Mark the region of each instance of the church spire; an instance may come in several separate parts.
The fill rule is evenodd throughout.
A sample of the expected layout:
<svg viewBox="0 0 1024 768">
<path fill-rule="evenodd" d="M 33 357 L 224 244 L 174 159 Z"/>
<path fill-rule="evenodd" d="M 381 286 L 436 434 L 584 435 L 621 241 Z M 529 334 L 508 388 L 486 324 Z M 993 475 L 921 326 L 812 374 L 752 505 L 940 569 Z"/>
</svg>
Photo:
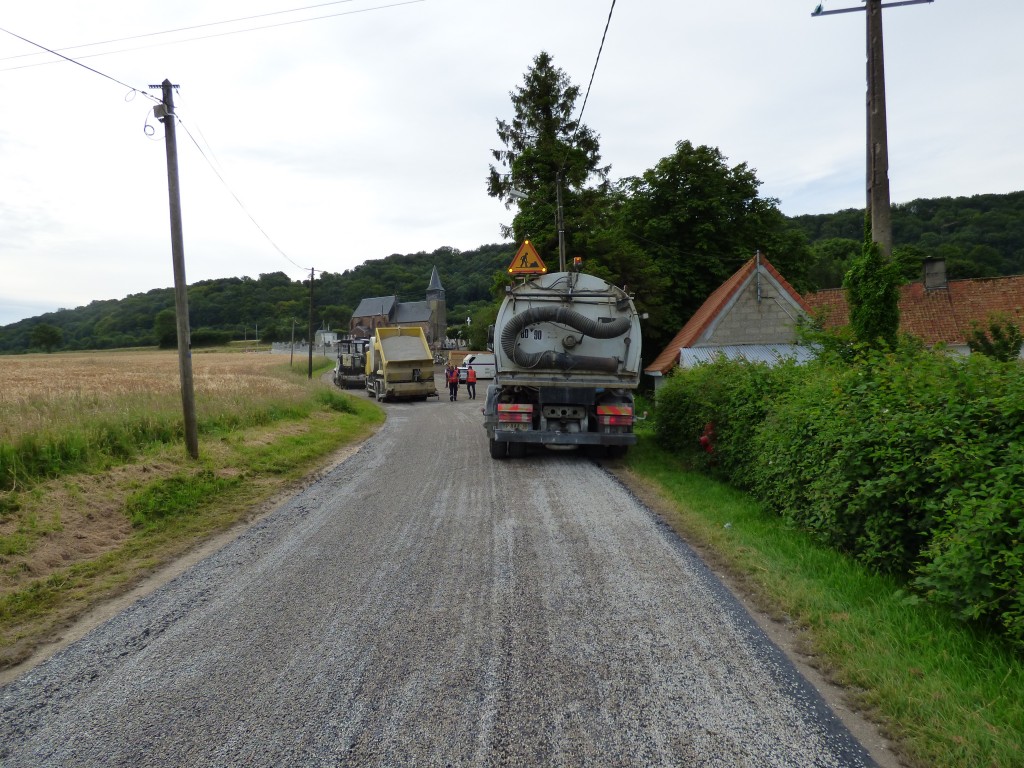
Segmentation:
<svg viewBox="0 0 1024 768">
<path fill-rule="evenodd" d="M 441 283 L 438 271 L 435 264 L 432 271 L 429 284 L 427 290 L 428 299 L 432 297 L 431 294 L 439 294 L 439 297 L 443 297 L 444 293 L 444 289 Z"/>
</svg>

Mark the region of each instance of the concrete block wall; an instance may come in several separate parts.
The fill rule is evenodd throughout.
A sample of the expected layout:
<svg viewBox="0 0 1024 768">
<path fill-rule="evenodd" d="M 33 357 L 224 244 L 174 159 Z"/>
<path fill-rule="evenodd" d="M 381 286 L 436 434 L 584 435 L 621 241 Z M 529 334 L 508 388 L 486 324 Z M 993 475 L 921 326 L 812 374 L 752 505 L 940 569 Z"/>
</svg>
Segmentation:
<svg viewBox="0 0 1024 768">
<path fill-rule="evenodd" d="M 794 343 L 796 339 L 796 319 L 798 310 L 781 294 L 774 282 L 761 278 L 761 301 L 758 303 L 756 281 L 751 280 L 725 315 L 718 320 L 710 338 L 702 339 L 700 343 L 717 345 Z"/>
</svg>

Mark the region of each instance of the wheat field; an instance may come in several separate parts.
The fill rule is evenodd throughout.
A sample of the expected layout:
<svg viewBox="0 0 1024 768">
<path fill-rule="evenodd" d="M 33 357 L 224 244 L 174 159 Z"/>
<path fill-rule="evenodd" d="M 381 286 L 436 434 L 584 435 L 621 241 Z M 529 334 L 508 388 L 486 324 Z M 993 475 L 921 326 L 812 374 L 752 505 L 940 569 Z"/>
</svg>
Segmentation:
<svg viewBox="0 0 1024 768">
<path fill-rule="evenodd" d="M 58 430 L 95 418 L 122 418 L 131 413 L 148 413 L 181 411 L 179 365 L 176 351 L 127 351 L 44 354 L 0 357 L 0 442 L 11 442 L 26 434 Z M 287 376 L 287 359 L 269 354 L 230 352 L 193 353 L 192 361 L 196 406 L 200 413 L 218 412 L 271 399 L 287 399 L 290 393 L 305 394 L 297 378 Z"/>
</svg>

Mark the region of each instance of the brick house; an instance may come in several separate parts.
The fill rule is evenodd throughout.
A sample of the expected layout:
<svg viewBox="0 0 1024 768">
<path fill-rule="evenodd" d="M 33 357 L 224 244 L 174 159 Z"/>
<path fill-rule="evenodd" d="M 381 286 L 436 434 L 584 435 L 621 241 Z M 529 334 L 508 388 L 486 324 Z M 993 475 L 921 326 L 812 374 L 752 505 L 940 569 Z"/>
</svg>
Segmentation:
<svg viewBox="0 0 1024 768">
<path fill-rule="evenodd" d="M 718 355 L 768 363 L 786 358 L 804 361 L 813 356 L 813 350 L 797 343 L 796 328 L 800 318 L 816 318 L 828 329 L 849 324 L 849 310 L 844 289 L 825 289 L 801 297 L 763 256 L 755 256 L 716 290 L 644 372 L 655 378 L 656 390 L 675 366 L 688 367 L 715 359 Z M 970 351 L 967 342 L 973 323 L 986 327 L 992 313 L 1004 314 L 1024 329 L 1024 276 L 947 280 L 944 259 L 926 259 L 921 281 L 900 286 L 900 331 L 921 339 L 928 346 L 944 343 L 951 350 L 965 354 Z"/>
<path fill-rule="evenodd" d="M 1015 321 L 1019 327 L 1024 327 L 1024 276 L 947 280 L 944 259 L 927 259 L 924 264 L 923 280 L 901 286 L 899 303 L 900 317 L 900 331 L 917 337 L 930 346 L 942 343 L 952 350 L 965 354 L 969 352 L 967 341 L 974 323 L 987 328 L 989 317 L 994 313 L 1000 313 Z M 840 327 L 849 324 L 849 310 L 844 289 L 828 289 L 806 295 L 804 299 L 815 317 L 820 318 L 825 328 Z"/>
</svg>

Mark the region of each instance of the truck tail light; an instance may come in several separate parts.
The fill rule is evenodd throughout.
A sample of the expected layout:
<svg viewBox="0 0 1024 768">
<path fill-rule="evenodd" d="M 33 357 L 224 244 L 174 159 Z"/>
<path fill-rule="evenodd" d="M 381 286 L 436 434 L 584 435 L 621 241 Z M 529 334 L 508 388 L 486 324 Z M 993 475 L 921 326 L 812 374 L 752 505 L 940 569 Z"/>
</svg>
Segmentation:
<svg viewBox="0 0 1024 768">
<path fill-rule="evenodd" d="M 532 421 L 533 411 L 533 404 L 498 404 L 497 409 L 499 423 L 528 423 Z"/>
<path fill-rule="evenodd" d="M 634 421 L 633 412 L 633 407 L 628 405 L 602 405 L 597 407 L 597 413 L 600 425 L 605 426 L 632 426 Z"/>
</svg>

